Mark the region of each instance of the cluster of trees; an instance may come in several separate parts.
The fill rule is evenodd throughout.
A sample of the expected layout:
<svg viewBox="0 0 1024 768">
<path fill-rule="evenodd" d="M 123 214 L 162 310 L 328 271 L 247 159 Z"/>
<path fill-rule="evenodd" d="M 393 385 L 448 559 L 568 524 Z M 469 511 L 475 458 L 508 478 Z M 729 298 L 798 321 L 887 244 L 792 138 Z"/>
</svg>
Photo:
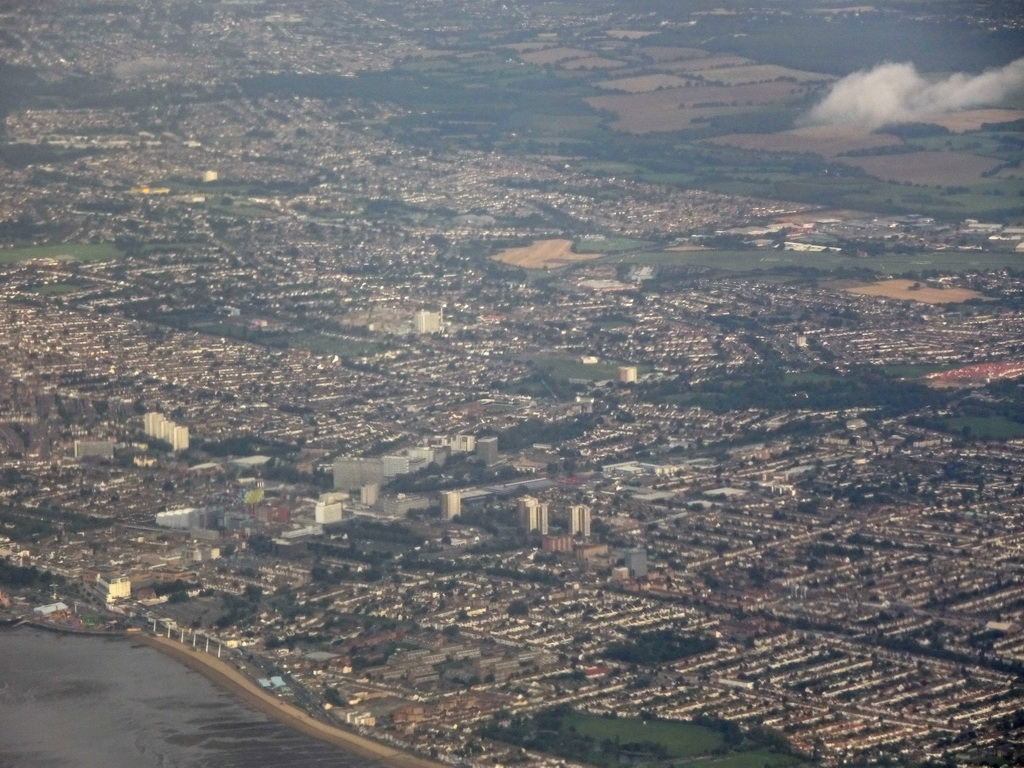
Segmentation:
<svg viewBox="0 0 1024 768">
<path fill-rule="evenodd" d="M 172 582 L 160 582 L 153 585 L 154 592 L 159 596 L 167 595 L 169 602 L 173 603 L 184 602 L 189 599 L 188 592 L 192 590 L 198 589 L 202 586 L 198 582 L 192 583 L 186 582 L 181 579 L 177 579 Z"/>
<path fill-rule="evenodd" d="M 54 583 L 63 583 L 65 578 L 33 567 L 24 567 L 14 565 L 0 559 L 0 584 L 10 587 L 23 589 L 28 588 L 45 588 Z"/>
<path fill-rule="evenodd" d="M 663 629 L 647 632 L 634 632 L 628 640 L 610 644 L 605 651 L 609 658 L 628 663 L 642 665 L 655 665 L 709 652 L 717 648 L 717 641 L 712 637 L 696 634 L 680 634 L 672 629 Z"/>
<path fill-rule="evenodd" d="M 259 612 L 262 595 L 262 589 L 249 584 L 240 596 L 229 593 L 222 594 L 222 613 L 215 623 L 217 627 L 222 628 L 233 626 L 244 626 L 254 621 Z"/>
<path fill-rule="evenodd" d="M 796 407 L 824 411 L 858 407 L 879 407 L 888 415 L 898 415 L 930 407 L 940 407 L 946 403 L 948 395 L 923 384 L 896 379 L 875 368 L 861 367 L 842 377 L 832 374 L 787 381 L 781 370 L 766 367 L 744 380 L 721 379 L 709 380 L 693 388 L 684 378 L 641 387 L 640 392 L 644 399 L 655 401 L 685 396 L 696 404 L 719 413 L 756 408 L 775 410 L 790 410 Z"/>
<path fill-rule="evenodd" d="M 500 449 L 505 452 L 515 452 L 536 443 L 544 443 L 557 445 L 577 438 L 596 427 L 596 418 L 591 415 L 582 415 L 575 418 L 561 421 L 551 422 L 538 418 L 529 419 L 501 432 L 498 436 Z"/>
</svg>

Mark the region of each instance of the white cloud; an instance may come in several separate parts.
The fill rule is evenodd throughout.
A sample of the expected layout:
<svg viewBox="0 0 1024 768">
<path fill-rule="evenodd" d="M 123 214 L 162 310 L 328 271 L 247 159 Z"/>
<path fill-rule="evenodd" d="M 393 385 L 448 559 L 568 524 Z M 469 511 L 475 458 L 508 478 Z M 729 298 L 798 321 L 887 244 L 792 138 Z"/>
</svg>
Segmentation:
<svg viewBox="0 0 1024 768">
<path fill-rule="evenodd" d="M 825 99 L 811 110 L 801 122 L 808 125 L 849 125 L 873 128 L 892 123 L 926 121 L 928 117 L 980 106 L 996 106 L 1011 94 L 1024 91 L 1024 57 L 1001 68 L 989 70 L 979 75 L 957 73 L 943 80 L 931 81 L 921 76 L 911 63 L 885 63 L 868 70 L 854 73 L 836 82 Z"/>
</svg>

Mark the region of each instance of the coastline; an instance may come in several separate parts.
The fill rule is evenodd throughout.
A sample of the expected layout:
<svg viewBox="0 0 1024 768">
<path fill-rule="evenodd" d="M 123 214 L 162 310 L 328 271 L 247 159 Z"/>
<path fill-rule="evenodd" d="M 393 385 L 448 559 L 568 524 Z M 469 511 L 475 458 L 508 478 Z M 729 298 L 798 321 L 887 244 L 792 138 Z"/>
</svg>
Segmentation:
<svg viewBox="0 0 1024 768">
<path fill-rule="evenodd" d="M 448 768 L 446 764 L 405 752 L 397 748 L 319 721 L 300 709 L 259 688 L 230 664 L 206 652 L 191 649 L 174 640 L 148 634 L 126 636 L 154 648 L 200 674 L 247 705 L 269 716 L 278 722 L 319 740 L 335 746 L 353 755 L 390 768 Z"/>
</svg>

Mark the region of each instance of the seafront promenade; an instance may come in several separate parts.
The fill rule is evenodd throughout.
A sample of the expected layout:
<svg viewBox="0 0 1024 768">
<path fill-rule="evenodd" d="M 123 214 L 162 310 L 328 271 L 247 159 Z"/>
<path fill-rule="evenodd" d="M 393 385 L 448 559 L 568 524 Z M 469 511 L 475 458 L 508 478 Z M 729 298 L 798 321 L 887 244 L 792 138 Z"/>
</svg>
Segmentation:
<svg viewBox="0 0 1024 768">
<path fill-rule="evenodd" d="M 351 754 L 391 768 L 442 768 L 445 764 L 405 752 L 395 747 L 319 721 L 299 708 L 284 701 L 265 691 L 228 662 L 212 654 L 166 637 L 145 633 L 131 635 L 131 639 L 161 651 L 226 690 L 251 707 L 300 732 L 336 746 Z"/>
</svg>

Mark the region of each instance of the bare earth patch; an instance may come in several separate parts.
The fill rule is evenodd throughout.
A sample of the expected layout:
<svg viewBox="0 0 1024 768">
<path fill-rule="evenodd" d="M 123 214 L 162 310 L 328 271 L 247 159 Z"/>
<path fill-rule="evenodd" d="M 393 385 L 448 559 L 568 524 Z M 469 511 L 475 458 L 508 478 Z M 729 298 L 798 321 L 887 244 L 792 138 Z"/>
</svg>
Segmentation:
<svg viewBox="0 0 1024 768">
<path fill-rule="evenodd" d="M 555 64 L 564 61 L 575 59 L 588 58 L 594 56 L 591 52 L 586 50 L 573 48 L 561 47 L 558 47 L 521 54 L 521 58 L 525 61 L 532 64 L 537 65 Z"/>
<path fill-rule="evenodd" d="M 955 133 L 961 133 L 978 129 L 985 124 L 997 124 L 1024 119 L 1024 110 L 1002 109 L 980 109 L 971 110 L 928 118 L 927 122 L 940 125 Z"/>
<path fill-rule="evenodd" d="M 615 69 L 625 66 L 625 62 L 618 60 L 595 56 L 583 58 L 567 60 L 562 65 L 564 69 L 575 70 L 584 70 Z"/>
<path fill-rule="evenodd" d="M 872 176 L 886 181 L 907 182 L 932 186 L 960 185 L 981 180 L 983 174 L 1001 165 L 998 160 L 974 155 L 950 152 L 916 152 L 907 154 L 843 158 L 842 162 L 860 168 Z"/>
<path fill-rule="evenodd" d="M 601 254 L 591 253 L 576 253 L 572 251 L 572 241 L 567 239 L 553 239 L 537 241 L 528 246 L 506 249 L 496 254 L 493 258 L 503 263 L 527 269 L 545 269 L 558 268 L 574 262 L 585 261 L 599 258 Z"/>
<path fill-rule="evenodd" d="M 872 133 L 864 129 L 852 127 L 813 126 L 770 134 L 737 134 L 711 139 L 712 143 L 734 146 L 749 150 L 775 152 L 804 153 L 813 153 L 828 158 L 833 158 L 851 151 L 880 148 L 902 144 L 902 140 L 890 135 Z"/>
<path fill-rule="evenodd" d="M 628 30 L 616 29 L 607 31 L 607 36 L 612 38 L 626 40 L 638 40 L 658 33 L 654 31 L 634 30 Z"/>
<path fill-rule="evenodd" d="M 846 288 L 846 292 L 858 295 L 871 296 L 914 301 L 931 304 L 961 303 L 976 298 L 983 298 L 979 292 L 963 288 L 935 288 L 907 279 L 894 279 L 858 286 L 860 287 Z"/>
</svg>

